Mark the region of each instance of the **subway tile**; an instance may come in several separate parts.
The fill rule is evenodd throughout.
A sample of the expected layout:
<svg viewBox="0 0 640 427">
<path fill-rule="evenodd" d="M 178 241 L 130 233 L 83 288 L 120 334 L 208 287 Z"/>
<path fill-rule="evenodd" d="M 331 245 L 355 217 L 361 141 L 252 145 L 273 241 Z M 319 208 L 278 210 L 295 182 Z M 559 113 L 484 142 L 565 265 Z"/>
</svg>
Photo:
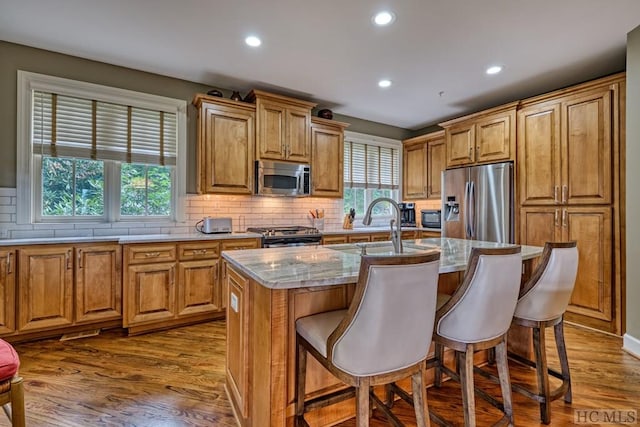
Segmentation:
<svg viewBox="0 0 640 427">
<path fill-rule="evenodd" d="M 80 230 L 78 229 L 72 229 L 70 230 L 54 230 L 54 235 L 56 238 L 61 237 L 92 237 L 93 235 L 93 231 L 89 229 Z"/>
<path fill-rule="evenodd" d="M 17 191 L 16 188 L 2 187 L 0 187 L 0 196 L 3 196 L 14 197 L 17 195 Z"/>
<path fill-rule="evenodd" d="M 0 204 L 0 214 L 15 214 L 16 212 L 16 206 L 12 205 L 4 205 Z"/>
<path fill-rule="evenodd" d="M 34 238 L 45 238 L 54 237 L 54 230 L 11 230 L 11 239 Z"/>
<path fill-rule="evenodd" d="M 0 196 L 0 206 L 5 205 L 11 205 L 11 202 L 12 198 L 8 196 Z"/>
</svg>

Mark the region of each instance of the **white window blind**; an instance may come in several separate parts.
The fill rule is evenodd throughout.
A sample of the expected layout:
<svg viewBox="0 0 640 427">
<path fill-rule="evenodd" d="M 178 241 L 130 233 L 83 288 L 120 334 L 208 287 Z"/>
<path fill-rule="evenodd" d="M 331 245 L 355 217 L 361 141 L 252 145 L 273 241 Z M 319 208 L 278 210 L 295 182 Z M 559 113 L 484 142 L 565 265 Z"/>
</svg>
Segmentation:
<svg viewBox="0 0 640 427">
<path fill-rule="evenodd" d="M 123 162 L 168 165 L 175 165 L 177 148 L 176 129 L 176 114 L 80 98 L 35 91 L 33 98 L 33 152 L 47 155 L 105 160 L 118 160 Z"/>
<path fill-rule="evenodd" d="M 399 149 L 369 144 L 345 141 L 344 148 L 344 180 L 345 186 L 370 189 L 376 188 L 383 189 L 399 189 Z"/>
</svg>

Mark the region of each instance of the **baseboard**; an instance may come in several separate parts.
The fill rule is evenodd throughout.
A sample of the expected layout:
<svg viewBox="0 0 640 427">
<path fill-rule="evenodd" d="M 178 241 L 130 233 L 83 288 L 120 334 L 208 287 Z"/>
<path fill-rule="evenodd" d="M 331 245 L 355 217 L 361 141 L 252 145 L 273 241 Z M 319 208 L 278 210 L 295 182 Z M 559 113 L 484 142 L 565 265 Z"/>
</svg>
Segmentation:
<svg viewBox="0 0 640 427">
<path fill-rule="evenodd" d="M 623 338 L 623 350 L 636 357 L 640 359 L 640 339 L 634 337 L 626 333 Z"/>
</svg>

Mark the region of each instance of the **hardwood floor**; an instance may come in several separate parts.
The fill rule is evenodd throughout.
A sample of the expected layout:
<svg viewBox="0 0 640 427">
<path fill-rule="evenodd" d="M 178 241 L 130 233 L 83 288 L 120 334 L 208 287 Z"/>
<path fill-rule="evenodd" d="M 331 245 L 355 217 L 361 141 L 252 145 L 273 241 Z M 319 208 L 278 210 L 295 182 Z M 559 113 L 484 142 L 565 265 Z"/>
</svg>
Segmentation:
<svg viewBox="0 0 640 427">
<path fill-rule="evenodd" d="M 237 426 L 224 389 L 225 328 L 223 320 L 128 338 L 121 330 L 106 331 L 97 336 L 68 341 L 48 340 L 15 345 L 22 362 L 20 371 L 25 381 L 25 395 L 28 426 Z M 565 329 L 573 386 L 573 405 L 566 405 L 561 399 L 552 403 L 552 426 L 574 425 L 574 410 L 599 409 L 634 409 L 640 411 L 640 361 L 621 350 L 621 339 L 566 325 Z M 462 425 L 462 406 L 459 386 L 449 381 L 440 389 L 429 388 L 428 395 L 429 407 L 457 425 Z M 540 426 L 538 419 L 538 405 L 514 392 L 514 409 L 517 426 Z M 497 410 L 476 397 L 478 426 L 489 425 L 500 416 Z M 535 383 L 535 372 L 510 363 L 512 381 Z M 400 401 L 394 408 L 408 425 L 415 425 L 412 408 Z M 493 394 L 499 395 L 499 388 L 483 381 L 476 375 L 476 381 Z M 377 412 L 371 426 L 387 425 Z M 0 426 L 8 426 L 7 420 L 0 413 Z M 557 357 L 549 356 L 550 364 L 557 366 Z M 340 426 L 355 426 L 354 420 L 348 420 Z"/>
</svg>

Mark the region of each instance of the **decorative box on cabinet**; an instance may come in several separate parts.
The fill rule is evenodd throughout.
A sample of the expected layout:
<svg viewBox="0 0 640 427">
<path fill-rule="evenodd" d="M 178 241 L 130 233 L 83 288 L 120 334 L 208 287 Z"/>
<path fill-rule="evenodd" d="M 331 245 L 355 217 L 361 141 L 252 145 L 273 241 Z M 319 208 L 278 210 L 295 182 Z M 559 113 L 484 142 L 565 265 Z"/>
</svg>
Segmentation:
<svg viewBox="0 0 640 427">
<path fill-rule="evenodd" d="M 446 167 L 450 168 L 469 165 L 514 160 L 516 156 L 516 108 L 519 103 L 516 102 L 438 124 L 445 129 Z"/>
<path fill-rule="evenodd" d="M 15 329 L 15 318 L 16 314 L 15 305 L 15 250 L 11 249 L 0 249 L 0 297 L 2 300 L 0 303 L 0 335 L 13 333 Z"/>
<path fill-rule="evenodd" d="M 255 106 L 247 103 L 203 95 L 196 95 L 193 102 L 198 109 L 197 181 L 199 193 L 251 194 L 253 190 L 254 163 L 255 153 Z"/>
<path fill-rule="evenodd" d="M 403 200 L 427 199 L 434 200 L 439 200 L 441 197 L 441 171 L 446 168 L 445 149 L 445 131 L 439 131 L 409 139 L 403 141 Z"/>
<path fill-rule="evenodd" d="M 343 180 L 344 130 L 349 124 L 315 117 L 311 119 L 311 174 L 312 196 L 318 196 L 343 198 Z"/>
<path fill-rule="evenodd" d="M 295 162 L 310 163 L 311 157 L 311 110 L 317 104 L 309 102 L 257 90 L 252 90 L 245 99 L 250 102 L 255 101 L 257 114 L 256 133 L 256 142 L 257 146 L 256 159 L 284 160 Z"/>
</svg>

